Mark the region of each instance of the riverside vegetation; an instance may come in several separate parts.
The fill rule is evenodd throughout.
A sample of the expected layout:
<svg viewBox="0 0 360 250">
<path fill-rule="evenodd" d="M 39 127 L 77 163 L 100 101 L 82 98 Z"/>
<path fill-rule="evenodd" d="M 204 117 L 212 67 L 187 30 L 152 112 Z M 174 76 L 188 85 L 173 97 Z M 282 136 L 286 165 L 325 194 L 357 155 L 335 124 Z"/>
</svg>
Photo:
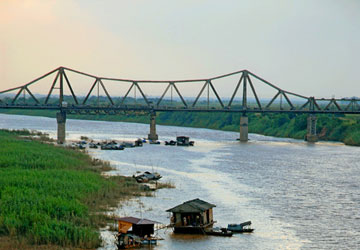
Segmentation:
<svg viewBox="0 0 360 250">
<path fill-rule="evenodd" d="M 93 160 L 90 156 L 82 152 L 63 147 L 58 147 L 38 139 L 45 136 L 37 134 L 38 141 L 31 139 L 29 131 L 14 131 L 0 130 L 0 249 L 51 249 L 76 248 L 94 248 L 100 246 L 101 241 L 98 228 L 106 225 L 108 219 L 103 211 L 108 211 L 109 207 L 118 205 L 119 200 L 144 194 L 143 187 L 136 183 L 133 178 L 120 176 L 106 177 L 101 175 L 102 169 L 109 169 L 108 164 L 97 160 Z"/>
<path fill-rule="evenodd" d="M 306 134 L 307 122 L 308 115 L 304 114 L 259 114 L 249 113 L 249 132 L 254 133 L 271 136 L 292 138 L 299 139 L 304 139 Z M 229 131 L 239 131 L 239 122 L 241 114 L 237 113 L 216 113 L 184 112 L 159 112 L 156 119 L 158 124 L 215 129 Z M 337 141 L 345 143 L 347 145 L 360 146 L 360 116 L 354 115 L 329 115 L 317 114 L 317 132 L 320 140 L 331 141 Z M 145 123 L 149 123 L 149 116 L 134 113 L 125 115 L 68 115 L 68 118 L 78 119 L 117 121 Z M 11 114 L 33 115 L 51 117 L 55 117 L 55 111 L 33 110 L 34 111 L 19 110 L 0 110 L 0 112 Z"/>
</svg>

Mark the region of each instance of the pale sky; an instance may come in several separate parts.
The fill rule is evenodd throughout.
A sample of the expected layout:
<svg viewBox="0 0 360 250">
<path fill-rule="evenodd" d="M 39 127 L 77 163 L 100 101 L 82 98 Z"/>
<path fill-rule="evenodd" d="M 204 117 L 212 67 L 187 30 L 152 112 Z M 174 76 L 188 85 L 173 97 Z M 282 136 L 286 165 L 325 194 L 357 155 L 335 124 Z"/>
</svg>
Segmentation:
<svg viewBox="0 0 360 250">
<path fill-rule="evenodd" d="M 220 1 L 190 0 L 60 0 L 0 0 L 0 90 L 19 86 L 59 66 L 64 66 L 100 76 L 136 79 L 164 80 L 211 77 L 243 69 L 247 69 L 286 90 L 307 96 L 326 97 L 337 97 L 360 96 L 360 0 L 262 0 L 224 0 Z M 232 92 L 236 82 L 234 78 L 234 85 L 221 85 L 219 92 L 225 96 Z M 76 87 L 80 93 L 85 93 L 88 88 L 80 84 Z M 186 95 L 191 95 L 191 88 L 188 87 Z"/>
</svg>

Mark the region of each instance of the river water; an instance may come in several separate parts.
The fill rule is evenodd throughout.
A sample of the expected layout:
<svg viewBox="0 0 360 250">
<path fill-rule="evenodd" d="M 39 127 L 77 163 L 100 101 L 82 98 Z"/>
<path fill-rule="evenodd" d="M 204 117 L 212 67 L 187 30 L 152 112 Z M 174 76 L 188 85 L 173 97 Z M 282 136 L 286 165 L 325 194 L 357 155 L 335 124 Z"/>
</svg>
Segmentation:
<svg viewBox="0 0 360 250">
<path fill-rule="evenodd" d="M 320 142 L 312 145 L 300 140 L 284 139 L 251 134 L 249 143 L 239 143 L 236 139 L 239 133 L 202 129 L 165 126 L 157 126 L 157 131 L 161 140 L 175 139 L 176 135 L 186 135 L 196 142 L 194 147 L 178 147 L 146 144 L 142 147 L 127 149 L 123 151 L 114 151 L 88 150 L 95 157 L 110 161 L 117 169 L 110 174 L 132 175 L 137 171 L 156 171 L 164 176 L 161 180 L 172 182 L 176 189 L 163 189 L 156 191 L 154 197 L 143 197 L 134 199 L 122 204 L 112 212 L 119 216 L 131 216 L 147 218 L 165 224 L 169 224 L 169 214 L 164 211 L 190 199 L 199 198 L 214 204 L 214 217 L 219 226 L 251 220 L 256 231 L 251 234 L 239 234 L 229 238 L 210 236 L 194 236 L 174 235 L 170 229 L 158 231 L 158 235 L 165 239 L 160 241 L 156 249 L 315 249 L 359 249 L 360 242 L 360 148 L 345 146 L 339 143 Z M 67 124 L 67 139 L 77 140 L 84 135 L 96 140 L 108 139 L 129 140 L 147 136 L 150 127 L 144 124 L 75 120 L 68 119 Z M 0 128 L 15 129 L 27 128 L 46 132 L 55 138 L 56 120 L 48 118 L 0 114 Z M 113 240 L 108 231 L 102 231 L 106 245 L 101 249 L 114 249 Z"/>
</svg>

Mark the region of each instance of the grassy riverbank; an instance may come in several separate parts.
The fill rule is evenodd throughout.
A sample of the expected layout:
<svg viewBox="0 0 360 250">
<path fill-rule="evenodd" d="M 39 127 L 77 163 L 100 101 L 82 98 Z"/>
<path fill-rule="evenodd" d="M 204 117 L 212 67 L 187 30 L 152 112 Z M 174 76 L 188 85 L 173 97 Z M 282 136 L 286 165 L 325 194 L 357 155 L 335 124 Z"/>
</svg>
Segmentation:
<svg viewBox="0 0 360 250">
<path fill-rule="evenodd" d="M 293 114 L 248 114 L 249 118 L 249 132 L 254 133 L 271 136 L 300 139 L 304 139 L 306 134 L 307 120 L 308 115 L 304 114 L 297 115 Z M 228 131 L 239 131 L 239 127 L 240 113 L 207 113 L 185 112 L 161 112 L 156 116 L 157 124 L 202 128 L 207 128 Z M 360 146 L 360 116 L 354 115 L 317 115 L 317 132 L 320 140 L 331 141 L 337 141 L 342 142 L 348 145 Z M 75 119 L 101 120 L 106 121 L 119 121 L 145 123 L 149 123 L 149 117 L 145 115 L 129 114 L 127 115 L 69 115 L 68 118 Z M 55 117 L 55 111 L 50 111 L 36 110 L 32 111 L 16 110 L 2 110 L 2 112 L 13 114 L 33 115 L 38 116 Z"/>
<path fill-rule="evenodd" d="M 42 245 L 40 249 L 56 249 L 61 247 L 80 248 L 94 248 L 99 246 L 101 242 L 99 235 L 98 228 L 107 222 L 105 216 L 101 211 L 106 211 L 110 206 L 114 206 L 122 199 L 129 197 L 142 195 L 143 189 L 131 178 L 118 176 L 105 178 L 101 174 L 102 162 L 93 160 L 90 156 L 84 153 L 70 149 L 56 146 L 24 137 L 29 132 L 12 132 L 0 130 L 0 249 L 8 249 L 9 241 L 23 249 L 27 247 L 37 249 L 31 245 Z"/>
</svg>

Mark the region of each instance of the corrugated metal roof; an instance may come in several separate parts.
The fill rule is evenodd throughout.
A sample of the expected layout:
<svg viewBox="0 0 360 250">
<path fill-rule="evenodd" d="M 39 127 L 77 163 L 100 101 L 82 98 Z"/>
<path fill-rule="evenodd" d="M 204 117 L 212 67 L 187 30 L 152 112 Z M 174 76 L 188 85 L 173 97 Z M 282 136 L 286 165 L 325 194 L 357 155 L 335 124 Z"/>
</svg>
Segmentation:
<svg viewBox="0 0 360 250">
<path fill-rule="evenodd" d="M 133 217 L 121 217 L 119 218 L 115 218 L 116 220 L 126 222 L 133 224 L 140 225 L 144 225 L 157 224 L 161 224 L 158 222 L 146 219 L 144 219 Z"/>
<path fill-rule="evenodd" d="M 213 207 L 217 207 L 215 205 L 199 199 L 195 199 L 186 202 L 170 209 L 166 210 L 166 212 L 177 212 L 177 213 L 181 212 L 192 213 L 203 212 Z"/>
</svg>

